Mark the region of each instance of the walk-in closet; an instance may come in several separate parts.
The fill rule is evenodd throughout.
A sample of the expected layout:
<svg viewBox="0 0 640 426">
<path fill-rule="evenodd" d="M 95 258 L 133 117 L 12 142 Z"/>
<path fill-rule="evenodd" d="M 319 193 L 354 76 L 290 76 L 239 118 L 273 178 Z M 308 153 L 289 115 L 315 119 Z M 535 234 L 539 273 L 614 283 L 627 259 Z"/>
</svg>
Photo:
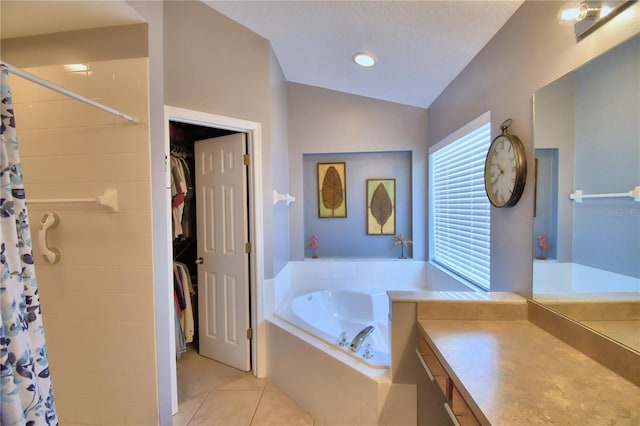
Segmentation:
<svg viewBox="0 0 640 426">
<path fill-rule="evenodd" d="M 194 153 L 194 142 L 236 133 L 232 131 L 173 121 L 170 121 L 170 157 L 167 161 L 170 168 L 171 186 L 171 204 L 170 209 L 172 221 L 173 259 L 173 274 L 176 321 L 176 355 L 178 360 L 188 349 L 199 353 L 198 286 L 198 242 L 199 234 L 196 219 L 198 199 L 196 192 L 196 171 Z"/>
</svg>

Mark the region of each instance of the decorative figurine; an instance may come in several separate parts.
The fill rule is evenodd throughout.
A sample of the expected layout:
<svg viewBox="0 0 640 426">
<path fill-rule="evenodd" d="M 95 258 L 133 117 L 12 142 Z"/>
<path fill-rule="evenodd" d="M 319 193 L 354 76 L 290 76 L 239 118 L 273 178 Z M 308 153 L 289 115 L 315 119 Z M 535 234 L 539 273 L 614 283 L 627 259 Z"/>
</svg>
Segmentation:
<svg viewBox="0 0 640 426">
<path fill-rule="evenodd" d="M 312 254 L 312 258 L 318 258 L 317 253 L 316 255 L 316 250 L 318 243 L 318 237 L 316 234 L 312 234 L 311 237 L 311 242 L 307 246 L 313 250 Z"/>
<path fill-rule="evenodd" d="M 538 246 L 540 249 L 540 255 L 536 258 L 543 260 L 547 258 L 545 251 L 549 249 L 550 245 L 546 242 L 546 235 L 542 234 L 538 236 Z"/>
<path fill-rule="evenodd" d="M 406 259 L 405 255 L 404 254 L 404 249 L 408 244 L 412 244 L 412 240 L 407 239 L 404 235 L 405 234 L 401 232 L 399 236 L 394 236 L 394 246 L 399 245 L 401 246 L 401 254 L 400 259 Z"/>
</svg>

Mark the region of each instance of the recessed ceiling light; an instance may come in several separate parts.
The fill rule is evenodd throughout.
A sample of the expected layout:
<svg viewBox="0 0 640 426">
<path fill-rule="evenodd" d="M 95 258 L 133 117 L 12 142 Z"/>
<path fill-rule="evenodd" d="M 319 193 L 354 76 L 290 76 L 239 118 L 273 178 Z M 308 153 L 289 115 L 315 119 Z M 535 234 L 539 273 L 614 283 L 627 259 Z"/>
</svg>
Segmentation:
<svg viewBox="0 0 640 426">
<path fill-rule="evenodd" d="M 354 53 L 353 58 L 354 62 L 359 65 L 365 67 L 371 67 L 376 64 L 374 63 L 376 62 L 374 57 L 370 54 L 365 52 L 359 52 L 355 54 Z"/>
</svg>

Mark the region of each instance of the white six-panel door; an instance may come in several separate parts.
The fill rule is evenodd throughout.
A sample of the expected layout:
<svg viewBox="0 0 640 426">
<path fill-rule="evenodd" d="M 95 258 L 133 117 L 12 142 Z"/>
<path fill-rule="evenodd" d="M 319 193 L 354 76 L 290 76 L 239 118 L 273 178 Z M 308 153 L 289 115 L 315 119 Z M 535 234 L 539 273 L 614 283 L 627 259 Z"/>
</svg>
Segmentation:
<svg viewBox="0 0 640 426">
<path fill-rule="evenodd" d="M 243 156 L 246 152 L 246 134 L 240 133 L 195 142 L 195 161 L 197 206 L 196 210 L 198 237 L 197 241 L 198 255 L 203 261 L 198 267 L 198 291 L 199 347 L 200 354 L 244 371 L 250 370 L 250 341 L 246 333 L 250 326 L 249 307 L 249 255 L 245 253 L 245 244 L 248 240 L 248 231 L 246 167 L 243 162 Z"/>
</svg>

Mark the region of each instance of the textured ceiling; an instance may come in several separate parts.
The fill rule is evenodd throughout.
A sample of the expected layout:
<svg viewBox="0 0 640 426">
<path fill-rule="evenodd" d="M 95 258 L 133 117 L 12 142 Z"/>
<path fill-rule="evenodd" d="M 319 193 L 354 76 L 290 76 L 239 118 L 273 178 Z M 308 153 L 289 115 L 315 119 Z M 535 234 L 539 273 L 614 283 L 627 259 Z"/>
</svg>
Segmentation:
<svg viewBox="0 0 640 426">
<path fill-rule="evenodd" d="M 269 40 L 279 61 L 287 80 L 364 96 L 427 108 L 502 26 L 523 2 L 523 0 L 417 1 L 241 1 L 204 1 L 210 6 Z M 1 38 L 8 38 L 142 22 L 142 18 L 123 0 L 96 1 L 54 1 L 0 0 Z M 351 56 L 360 50 L 374 53 L 378 61 L 374 67 L 365 69 L 352 63 Z"/>
<path fill-rule="evenodd" d="M 513 14 L 524 1 L 451 1 L 205 1 L 208 5 L 270 40 L 287 80 L 415 106 L 428 107 L 435 99 Z M 372 52 L 377 59 L 377 63 L 373 68 L 364 69 L 354 64 L 350 58 L 358 51 Z"/>
<path fill-rule="evenodd" d="M 0 0 L 0 34 L 2 39 L 29 36 L 59 32 L 138 23 L 145 21 L 124 1 L 119 0 L 99 1 L 65 1 L 45 0 L 41 1 L 25 0 Z"/>
</svg>

